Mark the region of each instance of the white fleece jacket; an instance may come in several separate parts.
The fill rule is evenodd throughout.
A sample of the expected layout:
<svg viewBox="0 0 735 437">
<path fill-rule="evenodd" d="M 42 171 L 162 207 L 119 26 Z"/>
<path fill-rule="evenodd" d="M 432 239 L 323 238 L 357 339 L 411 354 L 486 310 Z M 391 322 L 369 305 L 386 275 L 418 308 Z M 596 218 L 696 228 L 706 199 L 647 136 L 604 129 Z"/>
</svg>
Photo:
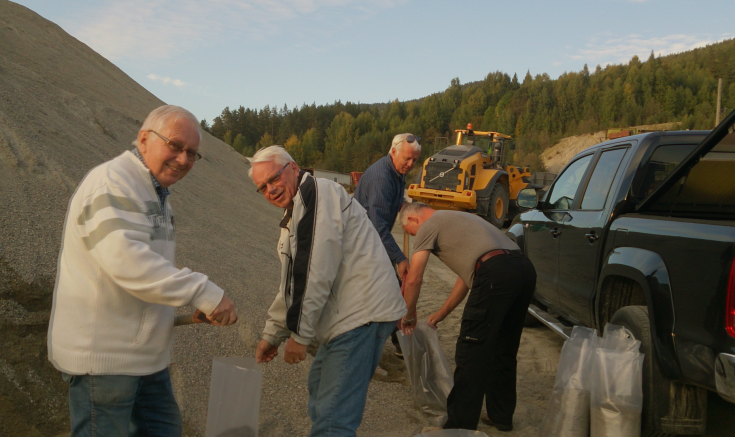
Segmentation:
<svg viewBox="0 0 735 437">
<path fill-rule="evenodd" d="M 71 374 L 99 374 L 146 375 L 165 369 L 169 365 L 175 307 L 191 304 L 207 314 L 211 313 L 222 299 L 223 291 L 204 275 L 174 266 L 175 232 L 173 216 L 168 199 L 162 212 L 148 169 L 131 151 L 127 152 L 91 170 L 82 181 L 70 200 L 64 227 L 48 337 L 49 359 L 58 370 Z"/>
</svg>

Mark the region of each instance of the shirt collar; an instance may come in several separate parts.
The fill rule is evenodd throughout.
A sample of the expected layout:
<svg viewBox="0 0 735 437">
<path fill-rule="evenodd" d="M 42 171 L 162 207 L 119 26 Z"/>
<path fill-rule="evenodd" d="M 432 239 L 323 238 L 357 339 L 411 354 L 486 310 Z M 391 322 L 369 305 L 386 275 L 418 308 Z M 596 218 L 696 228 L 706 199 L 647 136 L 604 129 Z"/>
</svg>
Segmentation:
<svg viewBox="0 0 735 437">
<path fill-rule="evenodd" d="M 159 195 L 164 196 L 169 195 L 169 191 L 168 188 L 163 188 L 150 171 L 140 151 L 136 147 L 131 150 L 134 155 L 138 158 L 149 171 L 151 178 L 153 184 L 156 191 Z"/>
</svg>

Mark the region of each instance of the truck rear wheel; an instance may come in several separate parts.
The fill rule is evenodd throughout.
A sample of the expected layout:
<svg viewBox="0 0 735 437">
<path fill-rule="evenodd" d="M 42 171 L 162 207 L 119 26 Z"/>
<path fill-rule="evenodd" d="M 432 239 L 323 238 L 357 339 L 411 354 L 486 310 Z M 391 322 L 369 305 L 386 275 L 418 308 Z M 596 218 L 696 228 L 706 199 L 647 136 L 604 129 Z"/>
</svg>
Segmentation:
<svg viewBox="0 0 735 437">
<path fill-rule="evenodd" d="M 609 323 L 623 326 L 629 329 L 635 338 L 641 342 L 640 352 L 644 354 L 642 385 L 643 389 L 643 408 L 641 420 L 641 437 L 673 437 L 679 434 L 703 434 L 705 426 L 707 394 L 706 390 L 686 384 L 672 381 L 663 376 L 654 353 L 648 309 L 644 306 L 627 306 L 616 311 Z M 689 424 L 682 427 L 681 423 Z M 701 427 L 695 424 L 701 422 Z"/>
<path fill-rule="evenodd" d="M 487 213 L 484 218 L 499 229 L 502 229 L 505 222 L 508 211 L 509 202 L 508 199 L 508 194 L 504 186 L 500 183 L 496 183 L 489 198 L 489 203 Z"/>
</svg>

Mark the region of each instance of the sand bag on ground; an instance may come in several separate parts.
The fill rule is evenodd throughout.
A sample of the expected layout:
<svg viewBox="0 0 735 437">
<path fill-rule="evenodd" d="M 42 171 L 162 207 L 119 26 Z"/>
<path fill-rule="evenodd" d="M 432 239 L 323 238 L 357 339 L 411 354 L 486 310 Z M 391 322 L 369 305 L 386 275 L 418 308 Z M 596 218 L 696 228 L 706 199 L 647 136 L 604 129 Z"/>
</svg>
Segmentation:
<svg viewBox="0 0 735 437">
<path fill-rule="evenodd" d="M 437 331 L 425 322 L 418 322 L 411 335 L 405 336 L 400 332 L 397 333 L 413 390 L 415 400 L 417 405 L 426 416 L 429 422 L 434 426 L 441 426 L 447 421 L 447 397 L 453 386 L 453 379 L 447 362 L 441 349 Z"/>
<path fill-rule="evenodd" d="M 262 368 L 250 357 L 219 357 L 213 359 L 212 373 L 206 430 L 206 437 L 257 437 L 259 409 L 262 381 Z"/>
<path fill-rule="evenodd" d="M 590 378 L 592 359 L 595 349 L 597 338 L 596 330 L 582 327 L 575 326 L 569 339 L 565 342 L 561 352 L 555 382 L 539 437 L 585 437 L 589 436 L 590 420 Z"/>
<path fill-rule="evenodd" d="M 479 431 L 475 431 L 463 429 L 443 429 L 415 435 L 415 437 L 489 437 L 484 433 Z"/>
<path fill-rule="evenodd" d="M 600 344 L 616 349 L 596 348 L 592 363 L 591 384 L 591 437 L 639 437 L 641 429 L 641 413 L 643 404 L 642 383 L 643 354 L 639 353 L 640 342 L 634 339 L 627 330 L 620 326 L 607 324 Z"/>
</svg>

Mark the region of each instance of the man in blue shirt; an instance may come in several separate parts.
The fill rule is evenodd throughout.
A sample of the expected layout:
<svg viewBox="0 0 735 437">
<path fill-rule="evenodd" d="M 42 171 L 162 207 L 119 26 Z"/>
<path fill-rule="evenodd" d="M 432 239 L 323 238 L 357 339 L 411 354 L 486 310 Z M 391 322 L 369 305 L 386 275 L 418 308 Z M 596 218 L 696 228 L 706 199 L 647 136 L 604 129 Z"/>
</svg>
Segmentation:
<svg viewBox="0 0 735 437">
<path fill-rule="evenodd" d="M 419 142 L 421 138 L 409 133 L 395 135 L 388 155 L 380 159 L 368 168 L 361 177 L 353 197 L 361 204 L 366 211 L 369 219 L 377 230 L 392 263 L 397 266 L 398 276 L 402 279 L 409 266 L 409 262 L 390 233 L 403 202 L 405 185 L 405 176 L 418 161 L 421 149 Z M 397 350 L 396 355 L 402 356 L 394 331 L 392 338 Z"/>
</svg>

